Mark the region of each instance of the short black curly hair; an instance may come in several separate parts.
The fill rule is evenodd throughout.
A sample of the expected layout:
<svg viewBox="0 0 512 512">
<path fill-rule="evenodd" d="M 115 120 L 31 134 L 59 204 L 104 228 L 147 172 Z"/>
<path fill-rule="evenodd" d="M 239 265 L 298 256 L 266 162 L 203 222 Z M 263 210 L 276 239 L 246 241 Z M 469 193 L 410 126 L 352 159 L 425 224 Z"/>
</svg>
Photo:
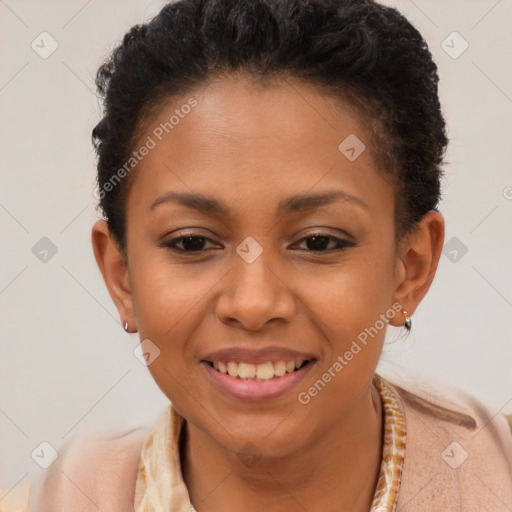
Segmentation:
<svg viewBox="0 0 512 512">
<path fill-rule="evenodd" d="M 111 180 L 130 157 L 140 124 L 165 101 L 220 76 L 241 73 L 258 80 L 288 76 L 331 89 L 334 95 L 351 102 L 363 114 L 372 135 L 372 144 L 382 167 L 395 183 L 395 204 L 396 231 L 398 238 L 412 231 L 424 214 L 436 208 L 440 198 L 441 166 L 447 143 L 445 124 L 439 104 L 437 67 L 422 36 L 396 9 L 381 5 L 371 0 L 179 0 L 168 3 L 149 23 L 133 26 L 97 73 L 96 84 L 103 103 L 103 117 L 93 130 L 93 142 L 98 156 L 97 171 L 99 205 L 113 235 L 126 257 L 125 204 L 132 179 L 123 179 L 118 185 Z"/>
</svg>

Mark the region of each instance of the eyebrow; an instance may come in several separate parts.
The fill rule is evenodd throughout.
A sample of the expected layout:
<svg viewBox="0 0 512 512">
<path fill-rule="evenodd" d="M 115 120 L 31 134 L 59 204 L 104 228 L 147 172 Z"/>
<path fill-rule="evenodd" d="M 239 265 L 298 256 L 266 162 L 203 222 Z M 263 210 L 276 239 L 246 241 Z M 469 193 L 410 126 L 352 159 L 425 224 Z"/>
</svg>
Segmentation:
<svg viewBox="0 0 512 512">
<path fill-rule="evenodd" d="M 369 211 L 369 206 L 359 198 L 348 193 L 342 190 L 332 190 L 325 192 L 291 196 L 279 202 L 277 210 L 280 213 L 289 213 L 309 211 L 335 203 L 336 201 L 347 202 L 358 206 Z M 151 210 L 164 203 L 174 202 L 186 207 L 205 213 L 228 216 L 232 215 L 230 209 L 223 203 L 211 197 L 197 193 L 181 193 L 170 191 L 154 200 L 150 207 Z"/>
</svg>

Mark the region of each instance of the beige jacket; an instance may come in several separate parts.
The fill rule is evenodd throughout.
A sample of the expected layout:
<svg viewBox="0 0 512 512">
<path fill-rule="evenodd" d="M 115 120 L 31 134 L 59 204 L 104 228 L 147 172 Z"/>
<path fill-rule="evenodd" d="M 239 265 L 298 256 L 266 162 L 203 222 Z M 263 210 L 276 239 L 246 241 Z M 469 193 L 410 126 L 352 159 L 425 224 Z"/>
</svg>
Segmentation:
<svg viewBox="0 0 512 512">
<path fill-rule="evenodd" d="M 438 393 L 427 400 L 395 385 L 404 405 L 407 433 L 405 456 L 397 512 L 415 511 L 474 512 L 512 512 L 512 417 L 499 413 L 493 414 L 472 397 L 462 392 Z M 49 470 L 44 480 L 32 486 L 28 512 L 132 512 L 137 471 L 142 444 L 152 429 L 138 429 L 117 438 L 74 442 L 63 448 L 59 457 Z M 17 508 L 8 508 L 0 506 L 0 512 L 20 512 L 26 510 L 26 506 L 18 503 Z"/>
</svg>

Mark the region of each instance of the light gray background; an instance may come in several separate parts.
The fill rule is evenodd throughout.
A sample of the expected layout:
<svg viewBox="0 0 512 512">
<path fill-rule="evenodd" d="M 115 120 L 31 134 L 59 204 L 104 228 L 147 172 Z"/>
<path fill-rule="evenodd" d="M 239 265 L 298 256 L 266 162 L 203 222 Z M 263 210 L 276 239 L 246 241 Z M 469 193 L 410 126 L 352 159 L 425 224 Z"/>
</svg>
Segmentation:
<svg viewBox="0 0 512 512">
<path fill-rule="evenodd" d="M 38 1 L 0 0 L 0 75 L 1 157 L 0 216 L 1 238 L 0 293 L 2 350 L 1 354 L 0 437 L 1 462 L 0 487 L 7 489 L 38 476 L 42 471 L 29 455 L 44 440 L 57 449 L 74 435 L 113 428 L 121 430 L 155 423 L 167 402 L 145 368 L 132 354 L 139 336 L 125 334 L 94 260 L 90 242 L 90 229 L 97 216 L 93 193 L 95 168 L 90 133 L 99 116 L 92 77 L 103 58 L 129 28 L 155 14 L 163 1 Z M 432 384 L 458 386 L 485 402 L 495 413 L 512 411 L 511 286 L 512 227 L 511 124 L 511 1 L 447 1 L 405 0 L 387 3 L 395 5 L 421 30 L 433 53 L 441 75 L 440 93 L 451 140 L 447 160 L 442 209 L 447 223 L 446 242 L 455 236 L 468 250 L 454 262 L 443 254 L 432 289 L 414 316 L 412 335 L 390 345 L 383 357 L 380 372 L 389 377 L 410 375 Z M 58 49 L 45 60 L 30 47 L 44 30 L 58 42 Z M 44 236 L 56 245 L 59 251 L 45 263 L 34 255 L 31 248 Z M 457 53 L 463 43 L 453 32 L 458 32 L 470 46 L 457 59 L 447 55 L 442 45 Z M 391 340 L 397 337 L 397 330 L 390 333 Z"/>
</svg>

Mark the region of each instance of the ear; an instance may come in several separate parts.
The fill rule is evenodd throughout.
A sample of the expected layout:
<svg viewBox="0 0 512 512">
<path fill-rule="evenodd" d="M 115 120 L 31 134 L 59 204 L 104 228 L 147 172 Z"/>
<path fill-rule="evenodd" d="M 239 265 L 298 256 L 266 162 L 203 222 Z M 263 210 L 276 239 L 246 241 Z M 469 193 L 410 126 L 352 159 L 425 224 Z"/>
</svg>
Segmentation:
<svg viewBox="0 0 512 512">
<path fill-rule="evenodd" d="M 399 243 L 397 262 L 395 273 L 394 300 L 402 305 L 408 316 L 412 315 L 432 284 L 438 265 L 444 241 L 444 218 L 439 212 L 431 210 L 421 219 L 416 230 Z M 402 326 L 405 318 L 403 315 L 397 315 L 389 321 L 391 325 Z"/>
<path fill-rule="evenodd" d="M 104 220 L 99 220 L 93 225 L 91 239 L 95 258 L 104 280 L 110 295 L 116 306 L 120 316 L 123 327 L 125 322 L 128 322 L 129 329 L 136 326 L 135 317 L 133 313 L 133 304 L 130 280 L 127 263 L 116 241 L 110 231 L 107 224 Z"/>
</svg>

